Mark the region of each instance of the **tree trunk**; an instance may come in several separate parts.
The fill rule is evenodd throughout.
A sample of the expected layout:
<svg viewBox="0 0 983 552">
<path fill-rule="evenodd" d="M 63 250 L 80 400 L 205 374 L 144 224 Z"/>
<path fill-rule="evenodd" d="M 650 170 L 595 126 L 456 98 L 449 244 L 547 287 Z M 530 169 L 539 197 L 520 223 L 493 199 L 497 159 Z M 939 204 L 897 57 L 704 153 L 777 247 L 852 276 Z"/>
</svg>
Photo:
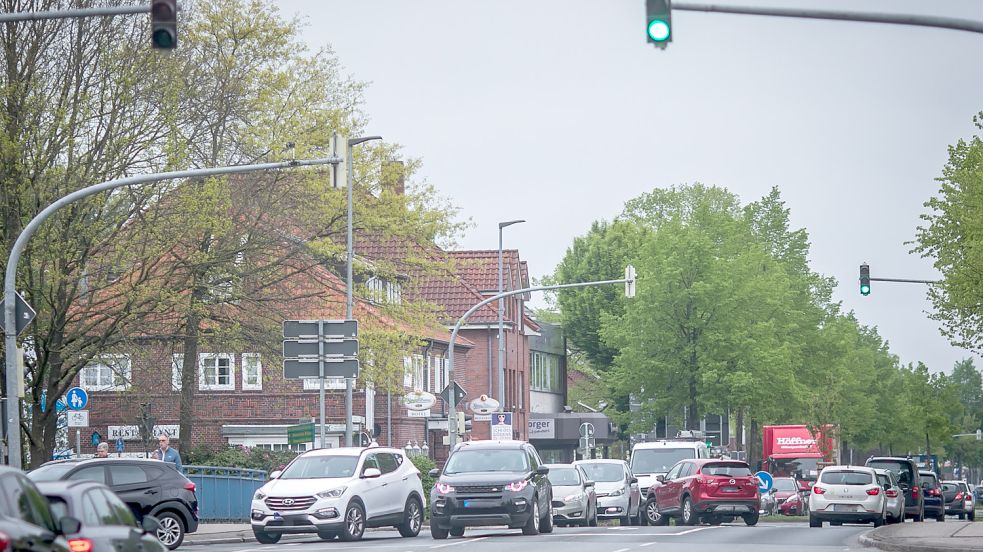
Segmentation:
<svg viewBox="0 0 983 552">
<path fill-rule="evenodd" d="M 688 394 L 688 410 L 686 420 L 686 429 L 693 430 L 700 430 L 700 412 L 697 393 L 698 392 L 697 383 L 698 370 L 697 369 L 697 356 L 694 344 L 690 360 L 691 365 L 689 377 Z"/>
<path fill-rule="evenodd" d="M 745 436 L 744 425 L 744 408 L 740 406 L 737 410 L 737 421 L 736 425 L 737 431 L 737 450 L 747 450 L 744 437 Z"/>
<path fill-rule="evenodd" d="M 192 299 L 193 305 L 186 321 L 186 329 L 183 341 L 183 357 L 181 379 L 181 395 L 179 411 L 179 421 L 180 449 L 187 451 L 191 450 L 194 420 L 194 402 L 197 385 L 199 334 L 200 317 L 194 313 L 194 299 Z"/>
<path fill-rule="evenodd" d="M 750 421 L 750 427 L 748 437 L 748 462 L 750 466 L 760 468 L 763 460 L 759 447 L 755 447 L 756 437 L 758 434 L 758 421 L 752 418 Z"/>
</svg>

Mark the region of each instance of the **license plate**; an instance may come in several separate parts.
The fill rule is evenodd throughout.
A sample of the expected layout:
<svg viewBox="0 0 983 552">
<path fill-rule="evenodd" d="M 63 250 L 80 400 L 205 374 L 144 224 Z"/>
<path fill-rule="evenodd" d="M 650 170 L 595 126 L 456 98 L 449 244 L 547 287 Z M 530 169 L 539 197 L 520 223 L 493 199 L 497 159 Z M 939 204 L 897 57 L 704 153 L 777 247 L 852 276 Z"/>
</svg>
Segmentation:
<svg viewBox="0 0 983 552">
<path fill-rule="evenodd" d="M 856 511 L 856 507 L 854 505 L 838 504 L 833 504 L 833 511 L 838 511 L 851 512 Z"/>
<path fill-rule="evenodd" d="M 724 487 L 720 490 L 725 493 L 734 493 L 739 492 L 739 488 L 729 487 Z"/>
</svg>

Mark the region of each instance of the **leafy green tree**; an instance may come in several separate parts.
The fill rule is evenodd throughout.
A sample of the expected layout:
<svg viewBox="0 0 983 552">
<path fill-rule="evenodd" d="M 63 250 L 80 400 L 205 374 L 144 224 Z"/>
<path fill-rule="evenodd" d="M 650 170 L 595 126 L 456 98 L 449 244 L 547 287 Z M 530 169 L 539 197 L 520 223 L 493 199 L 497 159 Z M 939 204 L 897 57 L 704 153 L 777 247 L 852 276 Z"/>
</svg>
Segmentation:
<svg viewBox="0 0 983 552">
<path fill-rule="evenodd" d="M 918 227 L 913 251 L 934 260 L 934 265 L 942 274 L 941 282 L 930 287 L 929 295 L 935 310 L 930 316 L 942 324 L 941 331 L 954 345 L 978 351 L 983 343 L 983 304 L 979 299 L 983 294 L 983 281 L 979 277 L 980 268 L 983 264 L 983 236 L 978 229 L 983 228 L 983 204 L 978 200 L 983 194 L 983 141 L 978 135 L 966 140 L 960 140 L 949 148 L 949 158 L 938 181 L 940 185 L 939 195 L 924 203 L 930 211 L 920 217 L 926 224 Z M 983 112 L 973 118 L 977 129 L 983 128 Z"/>
</svg>

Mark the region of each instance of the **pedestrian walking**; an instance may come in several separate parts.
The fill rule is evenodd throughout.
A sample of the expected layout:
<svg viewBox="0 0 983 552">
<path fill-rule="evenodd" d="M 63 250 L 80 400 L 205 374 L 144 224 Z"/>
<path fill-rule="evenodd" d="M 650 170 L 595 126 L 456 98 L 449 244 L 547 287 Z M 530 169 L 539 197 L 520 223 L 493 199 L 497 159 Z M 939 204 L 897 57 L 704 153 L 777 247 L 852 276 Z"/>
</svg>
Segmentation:
<svg viewBox="0 0 983 552">
<path fill-rule="evenodd" d="M 158 437 L 159 448 L 152 453 L 154 458 L 167 462 L 173 463 L 180 473 L 183 469 L 180 455 L 177 450 L 169 446 L 169 435 L 163 434 Z"/>
<path fill-rule="evenodd" d="M 109 447 L 108 443 L 104 442 L 100 442 L 97 446 L 95 457 L 98 458 L 109 458 Z"/>
</svg>

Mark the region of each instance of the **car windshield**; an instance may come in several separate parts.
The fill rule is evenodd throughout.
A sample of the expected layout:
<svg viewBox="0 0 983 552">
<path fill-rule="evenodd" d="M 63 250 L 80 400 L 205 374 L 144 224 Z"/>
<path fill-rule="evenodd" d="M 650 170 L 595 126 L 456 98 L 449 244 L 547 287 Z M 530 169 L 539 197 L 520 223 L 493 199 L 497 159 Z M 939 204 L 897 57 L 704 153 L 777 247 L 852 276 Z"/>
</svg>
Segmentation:
<svg viewBox="0 0 983 552">
<path fill-rule="evenodd" d="M 73 463 L 60 463 L 43 466 L 31 471 L 27 474 L 30 479 L 36 482 L 61 480 L 66 474 L 77 465 Z"/>
<path fill-rule="evenodd" d="M 872 461 L 867 464 L 869 467 L 891 471 L 895 474 L 899 484 L 910 484 L 913 478 L 913 474 L 911 472 L 910 464 L 906 463 L 883 460 L 881 461 Z"/>
<path fill-rule="evenodd" d="M 623 465 L 612 463 L 585 463 L 580 465 L 583 469 L 590 480 L 597 482 L 616 482 L 625 480 L 625 473 Z"/>
<path fill-rule="evenodd" d="M 784 492 L 797 492 L 798 488 L 794 480 L 790 478 L 775 478 L 774 481 L 774 487 L 777 491 Z"/>
<path fill-rule="evenodd" d="M 931 475 L 920 474 L 919 481 L 922 486 L 928 486 L 933 487 L 937 486 L 937 480 L 935 476 Z"/>
<path fill-rule="evenodd" d="M 849 471 L 823 471 L 819 482 L 834 485 L 870 485 L 873 481 L 871 474 L 865 472 Z"/>
<path fill-rule="evenodd" d="M 740 463 L 733 463 L 711 463 L 704 465 L 701 469 L 701 474 L 710 475 L 732 477 L 747 477 L 753 475 L 747 465 Z"/>
<path fill-rule="evenodd" d="M 555 486 L 577 486 L 581 484 L 578 472 L 575 468 L 551 468 L 548 475 L 548 478 L 551 484 Z"/>
<path fill-rule="evenodd" d="M 660 448 L 656 449 L 637 449 L 633 452 L 630 465 L 632 472 L 637 475 L 642 474 L 646 474 L 667 473 L 671 467 L 681 460 L 696 458 L 696 454 L 694 448 Z"/>
<path fill-rule="evenodd" d="M 281 479 L 341 478 L 353 477 L 359 457 L 347 455 L 333 455 L 331 456 L 307 456 L 298 458 L 287 467 L 280 476 Z"/>
<path fill-rule="evenodd" d="M 449 474 L 484 472 L 523 472 L 530 471 L 526 453 L 522 450 L 516 449 L 463 449 L 452 454 L 442 473 Z"/>
</svg>

